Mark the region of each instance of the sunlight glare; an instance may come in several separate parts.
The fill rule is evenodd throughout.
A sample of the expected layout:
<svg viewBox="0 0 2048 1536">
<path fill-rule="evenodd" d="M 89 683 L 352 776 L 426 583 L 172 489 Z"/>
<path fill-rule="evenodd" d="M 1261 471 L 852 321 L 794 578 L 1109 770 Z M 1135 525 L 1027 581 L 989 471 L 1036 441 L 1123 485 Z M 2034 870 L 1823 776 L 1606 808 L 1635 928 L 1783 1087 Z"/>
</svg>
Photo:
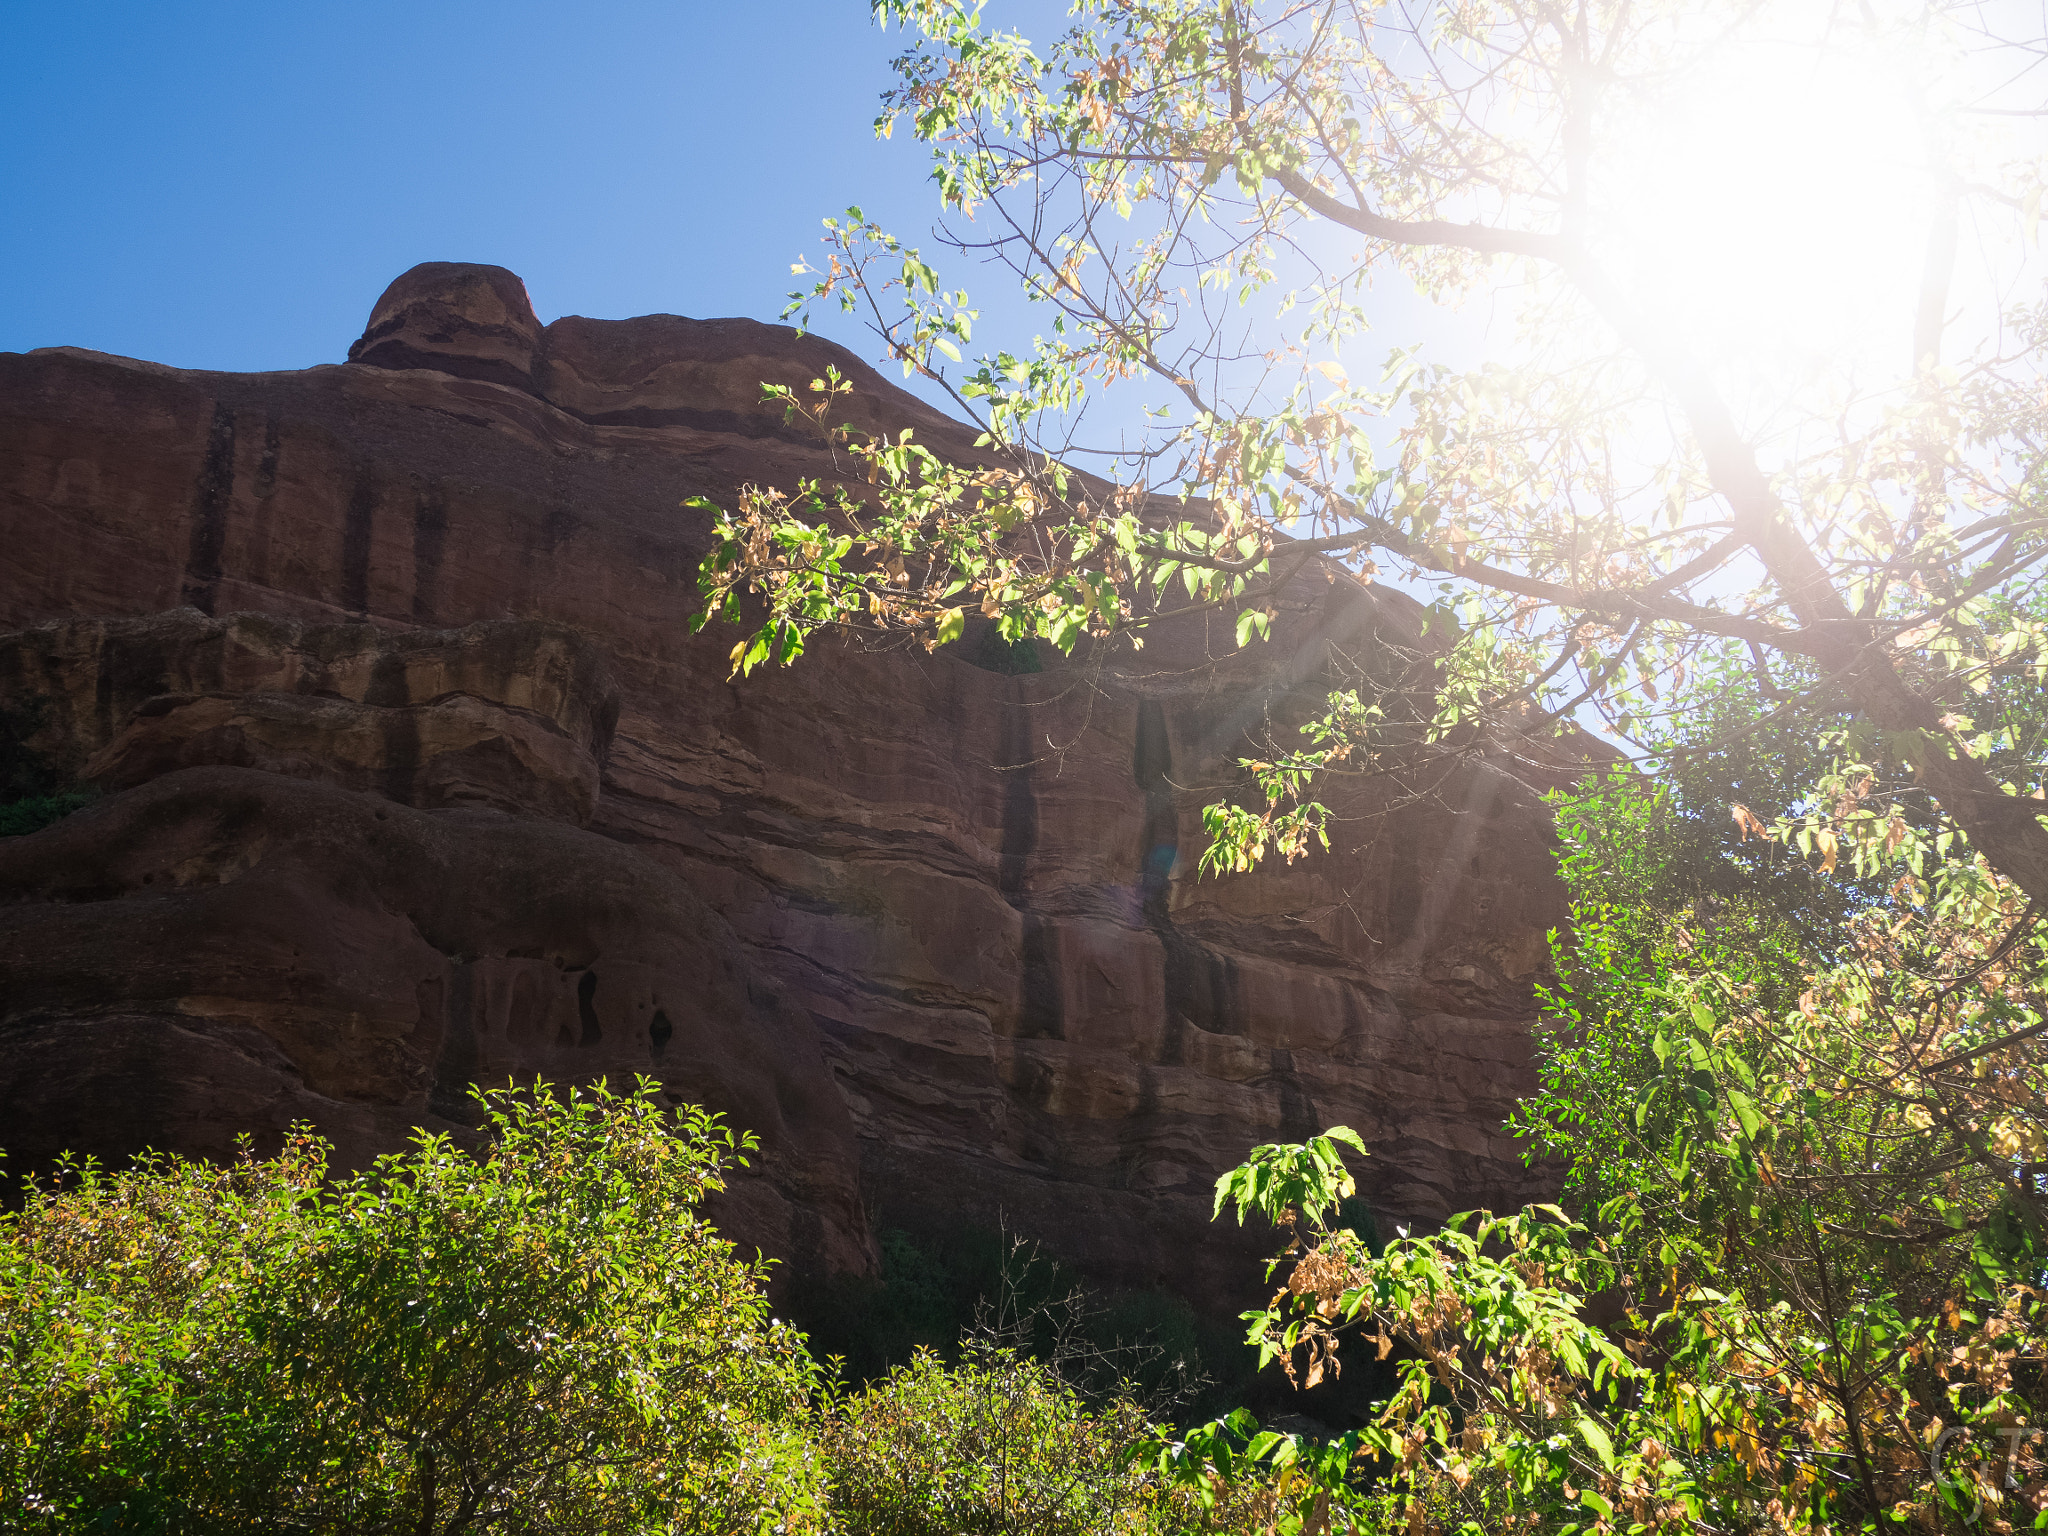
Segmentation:
<svg viewBox="0 0 2048 1536">
<path fill-rule="evenodd" d="M 1647 102 L 1632 123 L 1604 211 L 1617 270 L 1637 302 L 1707 356 L 1777 370 L 1788 366 L 1874 363 L 1889 371 L 1909 367 L 1914 313 L 1927 229 L 1926 155 L 1906 69 L 1875 52 L 1753 45 L 1729 51 Z"/>
</svg>

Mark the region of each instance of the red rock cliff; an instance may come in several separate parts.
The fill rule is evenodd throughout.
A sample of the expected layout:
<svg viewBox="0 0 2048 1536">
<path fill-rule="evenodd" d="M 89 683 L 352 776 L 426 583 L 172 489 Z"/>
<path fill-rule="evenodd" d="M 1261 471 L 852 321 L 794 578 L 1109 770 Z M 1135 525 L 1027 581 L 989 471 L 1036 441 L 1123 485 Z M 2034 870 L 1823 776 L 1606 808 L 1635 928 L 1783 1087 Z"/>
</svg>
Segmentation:
<svg viewBox="0 0 2048 1536">
<path fill-rule="evenodd" d="M 0 842 L 0 1131 L 17 1167 L 68 1147 L 116 1156 L 148 1143 L 213 1154 L 307 1116 L 361 1160 L 418 1125 L 460 1124 L 470 1081 L 647 1073 L 763 1134 L 767 1154 L 726 1215 L 739 1236 L 801 1263 L 862 1267 L 877 1210 L 996 1215 L 1130 1284 L 1189 1287 L 1241 1276 L 1242 1240 L 1208 1227 L 1210 1181 L 1254 1144 L 1349 1122 L 1373 1145 L 1364 1191 L 1386 1218 L 1427 1220 L 1538 1189 L 1498 1127 L 1528 1073 L 1531 991 L 1560 911 L 1544 816 L 1524 773 L 1472 761 L 1417 795 L 1388 785 L 1351 788 L 1332 853 L 1238 879 L 1197 881 L 1198 811 L 1266 715 L 1300 707 L 1335 658 L 1417 630 L 1408 600 L 1323 571 L 1290 597 L 1271 643 L 1243 652 L 1189 624 L 1133 655 L 1006 676 L 957 655 L 822 646 L 792 670 L 727 679 L 728 636 L 686 630 L 707 523 L 683 499 L 832 471 L 819 449 L 758 401 L 762 380 L 803 384 L 832 362 L 857 382 L 856 419 L 969 451 L 962 431 L 826 342 L 750 321 L 534 319 L 519 279 L 499 268 L 431 263 L 395 282 L 345 364 L 280 374 L 206 374 L 63 348 L 0 357 L 0 627 L 0 705 L 33 720 L 37 750 L 110 793 L 47 831 Z"/>
</svg>

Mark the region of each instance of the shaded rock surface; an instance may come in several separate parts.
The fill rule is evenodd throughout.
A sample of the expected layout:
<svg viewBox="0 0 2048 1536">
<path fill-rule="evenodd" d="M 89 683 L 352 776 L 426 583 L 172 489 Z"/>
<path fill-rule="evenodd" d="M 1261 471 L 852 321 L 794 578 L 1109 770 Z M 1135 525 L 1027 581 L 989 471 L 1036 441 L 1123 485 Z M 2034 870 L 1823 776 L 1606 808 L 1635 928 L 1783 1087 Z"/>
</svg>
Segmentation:
<svg viewBox="0 0 2048 1536">
<path fill-rule="evenodd" d="M 807 1017 L 751 994 L 741 945 L 679 878 L 620 844 L 555 823 L 478 809 L 424 813 L 369 795 L 239 767 L 176 770 L 0 848 L 0 883 L 17 898 L 0 907 L 0 972 L 7 981 L 0 1103 L 9 1106 L 9 1150 L 41 1162 L 60 1146 L 117 1155 L 149 1146 L 228 1158 L 240 1133 L 273 1146 L 293 1120 L 313 1120 L 354 1166 L 402 1143 L 412 1125 L 457 1131 L 474 1121 L 468 1085 L 539 1073 L 555 1081 L 662 1076 L 676 1101 L 713 1099 L 764 1137 L 766 1174 L 737 1191 L 743 1225 L 781 1250 L 804 1249 L 842 1268 L 864 1262 L 847 1222 L 856 1199 L 854 1130 Z"/>
<path fill-rule="evenodd" d="M 930 655 L 821 644 L 795 668 L 728 681 L 729 632 L 687 633 L 708 519 L 682 502 L 842 469 L 758 398 L 762 379 L 802 385 L 832 363 L 860 386 L 848 418 L 970 452 L 968 435 L 828 343 L 750 321 L 536 319 L 503 269 L 434 263 L 394 283 L 347 364 L 279 374 L 194 373 L 66 349 L 0 357 L 0 625 L 0 691 L 51 697 L 50 744 L 121 792 L 48 831 L 0 844 L 0 1111 L 18 1156 L 163 1144 L 208 1151 L 307 1113 L 360 1155 L 460 1109 L 459 1083 L 495 1075 L 647 1072 L 763 1133 L 770 1155 L 729 1220 L 742 1238 L 801 1264 L 859 1265 L 875 1218 L 1000 1218 L 1124 1284 L 1234 1291 L 1255 1238 L 1208 1226 L 1210 1181 L 1254 1144 L 1350 1123 L 1373 1145 L 1363 1192 L 1389 1222 L 1526 1199 L 1545 1187 L 1499 1127 L 1528 1080 L 1532 995 L 1561 906 L 1538 789 L 1569 766 L 1471 760 L 1425 783 L 1365 777 L 1338 788 L 1332 853 L 1226 880 L 1196 880 L 1200 814 L 1271 721 L 1299 717 L 1332 673 L 1420 630 L 1415 604 L 1320 567 L 1288 594 L 1269 644 L 1236 652 L 1225 621 L 1178 620 L 1144 649 L 1009 676 L 974 665 L 971 644 Z M 366 678 L 498 645 L 513 659 L 373 693 Z M 406 712 L 437 748 L 400 775 L 392 715 Z M 132 643 L 169 659 L 130 674 L 110 659 Z"/>
<path fill-rule="evenodd" d="M 476 805 L 588 824 L 619 703 L 601 652 L 578 631 L 543 621 L 483 621 L 456 631 L 394 631 L 367 623 L 316 625 L 252 614 L 216 620 L 189 608 L 143 619 L 58 621 L 0 637 L 0 707 L 34 723 L 25 745 L 56 768 L 99 788 L 124 789 L 181 767 L 226 763 L 334 783 L 422 807 Z"/>
</svg>

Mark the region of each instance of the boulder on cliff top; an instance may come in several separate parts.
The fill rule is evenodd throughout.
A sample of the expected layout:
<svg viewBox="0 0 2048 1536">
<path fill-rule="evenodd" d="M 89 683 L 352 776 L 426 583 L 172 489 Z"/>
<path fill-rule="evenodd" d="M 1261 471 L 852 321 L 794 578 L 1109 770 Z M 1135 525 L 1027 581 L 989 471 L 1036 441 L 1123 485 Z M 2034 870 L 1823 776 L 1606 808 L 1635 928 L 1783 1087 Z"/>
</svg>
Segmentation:
<svg viewBox="0 0 2048 1536">
<path fill-rule="evenodd" d="M 349 348 L 349 361 L 392 369 L 424 368 L 532 390 L 533 366 L 543 333 L 520 277 L 499 266 L 429 261 L 418 265 L 396 279 L 379 299 L 362 336 Z"/>
<path fill-rule="evenodd" d="M 843 399 L 834 421 L 877 432 L 909 426 L 957 456 L 977 457 L 970 430 L 896 388 L 844 349 L 790 327 L 737 318 L 702 320 L 663 314 L 618 321 L 566 316 L 541 327 L 518 276 L 498 266 L 429 261 L 406 271 L 379 298 L 363 335 L 348 349 L 350 362 L 395 371 L 426 370 L 503 385 L 534 395 L 580 421 L 601 426 L 654 428 L 680 426 L 747 436 L 781 436 L 812 446 L 819 440 L 811 426 L 786 421 L 782 407 L 763 403 L 763 384 L 776 383 L 801 391 L 832 367 L 854 382 L 854 394 Z"/>
</svg>

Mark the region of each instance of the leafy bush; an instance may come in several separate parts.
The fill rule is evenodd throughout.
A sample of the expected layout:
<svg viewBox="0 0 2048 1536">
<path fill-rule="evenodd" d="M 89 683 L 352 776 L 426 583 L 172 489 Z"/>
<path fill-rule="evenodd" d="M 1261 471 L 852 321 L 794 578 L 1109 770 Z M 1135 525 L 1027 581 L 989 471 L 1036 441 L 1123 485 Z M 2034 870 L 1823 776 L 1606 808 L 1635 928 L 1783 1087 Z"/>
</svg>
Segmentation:
<svg viewBox="0 0 2048 1536">
<path fill-rule="evenodd" d="M 0 837 L 24 835 L 40 830 L 90 803 L 95 797 L 90 790 L 73 790 L 47 795 L 37 795 L 0 803 Z"/>
<path fill-rule="evenodd" d="M 1238 1491 L 1234 1502 L 1207 1513 L 1190 1491 L 1169 1489 L 1132 1464 L 1127 1453 L 1151 1432 L 1142 1411 L 1127 1398 L 1112 1399 L 1092 1409 L 1050 1366 L 1006 1349 L 980 1344 L 952 1367 L 926 1349 L 868 1389 L 828 1404 L 820 1424 L 835 1514 L 858 1536 L 1105 1536 L 1109 1533 L 1250 1530 L 1260 1502 L 1256 1486 Z"/>
<path fill-rule="evenodd" d="M 1364 1148 L 1341 1127 L 1300 1146 L 1263 1146 L 1219 1184 L 1219 1203 L 1262 1216 L 1285 1236 L 1262 1329 L 1266 1357 L 1313 1381 L 1350 1360 L 1400 1351 L 1398 1383 L 1370 1422 L 1328 1443 L 1264 1431 L 1241 1414 L 1149 1446 L 1152 1466 L 1170 1480 L 1306 1469 L 1290 1518 L 1317 1529 L 1316 1498 L 1336 1509 L 1378 1469 L 1381 1502 L 1419 1528 L 1463 1533 L 1722 1530 L 1793 1533 L 2048 1528 L 2048 1296 L 2048 1057 L 2048 933 L 2027 894 L 1985 867 L 1960 860 L 1929 882 L 1902 872 L 1890 889 L 1814 896 L 1800 869 L 1672 870 L 1661 862 L 1688 837 L 1664 792 L 1615 776 L 1588 785 L 1560 818 L 1574 929 L 1560 939 L 1539 1057 L 1541 1083 L 1515 1116 L 1537 1145 L 1570 1154 L 1562 1206 L 1454 1216 L 1442 1231 L 1373 1248 L 1337 1214 L 1355 1186 L 1336 1144 Z M 1808 919 L 1833 903 L 1852 908 L 1811 944 Z"/>
<path fill-rule="evenodd" d="M 434 1135 L 329 1188 L 326 1144 L 303 1130 L 275 1157 L 225 1167 L 154 1157 L 123 1173 L 77 1167 L 61 1190 L 36 1189 L 0 1230 L 0 1525 L 19 1532 L 721 1532 L 806 1528 L 822 1513 L 802 1413 L 810 1376 L 797 1337 L 767 1316 L 758 1266 L 739 1261 L 698 1210 L 749 1146 L 701 1111 L 666 1112 L 647 1083 L 627 1095 L 597 1089 L 486 1095 L 491 1149 L 477 1158 Z"/>
<path fill-rule="evenodd" d="M 0 708 L 0 837 L 24 835 L 41 829 L 87 804 L 95 796 L 91 790 L 68 783 L 69 776 L 29 743 L 42 728 L 49 707 L 41 697 L 32 697 L 10 709 Z"/>
</svg>

